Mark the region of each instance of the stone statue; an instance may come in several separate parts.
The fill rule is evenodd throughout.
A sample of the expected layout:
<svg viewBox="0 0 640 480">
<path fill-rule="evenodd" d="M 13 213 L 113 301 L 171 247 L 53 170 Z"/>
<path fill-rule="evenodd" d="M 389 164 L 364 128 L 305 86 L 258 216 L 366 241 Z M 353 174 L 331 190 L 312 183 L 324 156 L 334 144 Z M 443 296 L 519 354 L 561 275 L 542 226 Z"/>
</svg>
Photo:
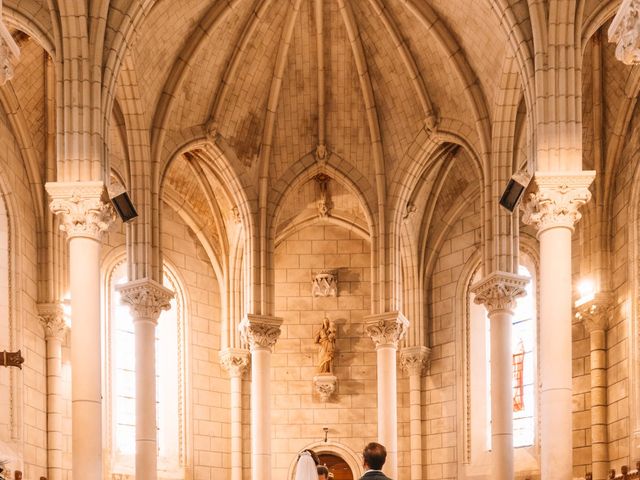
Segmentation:
<svg viewBox="0 0 640 480">
<path fill-rule="evenodd" d="M 315 343 L 319 345 L 319 357 L 318 372 L 322 374 L 333 374 L 333 361 L 335 354 L 335 347 L 337 332 L 337 330 L 334 322 L 325 317 L 323 320 L 322 325 L 315 337 Z"/>
</svg>

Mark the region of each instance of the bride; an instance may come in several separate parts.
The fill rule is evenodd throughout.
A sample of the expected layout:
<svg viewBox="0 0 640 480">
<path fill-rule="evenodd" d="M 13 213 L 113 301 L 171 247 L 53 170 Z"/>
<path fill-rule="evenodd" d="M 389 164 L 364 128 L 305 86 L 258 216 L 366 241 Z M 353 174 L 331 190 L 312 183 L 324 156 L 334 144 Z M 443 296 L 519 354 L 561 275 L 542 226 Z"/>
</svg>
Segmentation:
<svg viewBox="0 0 640 480">
<path fill-rule="evenodd" d="M 318 480 L 317 468 L 315 459 L 313 458 L 312 453 L 308 450 L 304 450 L 299 454 L 297 463 L 296 468 L 295 480 Z"/>
</svg>

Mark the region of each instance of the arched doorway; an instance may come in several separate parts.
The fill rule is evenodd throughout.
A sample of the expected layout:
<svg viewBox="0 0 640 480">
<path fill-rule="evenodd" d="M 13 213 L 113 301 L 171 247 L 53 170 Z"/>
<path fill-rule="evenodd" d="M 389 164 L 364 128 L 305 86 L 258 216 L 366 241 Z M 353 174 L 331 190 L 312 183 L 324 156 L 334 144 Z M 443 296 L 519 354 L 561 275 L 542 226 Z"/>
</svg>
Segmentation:
<svg viewBox="0 0 640 480">
<path fill-rule="evenodd" d="M 330 472 L 333 473 L 334 480 L 355 480 L 352 470 L 344 459 L 338 455 L 331 453 L 324 453 L 319 455 L 320 461 L 321 464 L 327 466 Z"/>
</svg>

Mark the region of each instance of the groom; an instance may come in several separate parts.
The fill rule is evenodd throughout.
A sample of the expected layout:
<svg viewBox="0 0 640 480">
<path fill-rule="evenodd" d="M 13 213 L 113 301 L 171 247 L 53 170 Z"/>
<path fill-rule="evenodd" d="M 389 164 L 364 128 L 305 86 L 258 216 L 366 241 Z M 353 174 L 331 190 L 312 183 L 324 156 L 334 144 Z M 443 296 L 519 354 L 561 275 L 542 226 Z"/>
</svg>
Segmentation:
<svg viewBox="0 0 640 480">
<path fill-rule="evenodd" d="M 386 460 L 387 453 L 385 447 L 379 443 L 371 442 L 365 448 L 363 452 L 363 464 L 365 471 L 364 475 L 362 476 L 360 480 L 390 480 L 381 470 Z"/>
</svg>

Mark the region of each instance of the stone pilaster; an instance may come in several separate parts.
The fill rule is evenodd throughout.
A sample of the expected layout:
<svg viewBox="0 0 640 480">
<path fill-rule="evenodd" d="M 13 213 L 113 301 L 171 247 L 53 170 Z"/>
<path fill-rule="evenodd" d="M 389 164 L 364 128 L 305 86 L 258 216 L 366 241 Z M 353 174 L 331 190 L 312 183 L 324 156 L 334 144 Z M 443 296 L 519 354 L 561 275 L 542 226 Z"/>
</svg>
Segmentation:
<svg viewBox="0 0 640 480">
<path fill-rule="evenodd" d="M 146 278 L 129 282 L 116 287 L 121 296 L 121 302 L 129 306 L 133 318 L 135 339 L 136 415 L 136 457 L 135 462 L 136 478 L 142 480 L 157 480 L 157 436 L 156 413 L 156 354 L 155 350 L 156 328 L 159 317 L 162 311 L 170 309 L 173 292 L 154 280 Z"/>
<path fill-rule="evenodd" d="M 608 31 L 609 41 L 617 44 L 616 49 L 616 58 L 620 61 L 628 65 L 640 63 L 640 0 L 623 0 L 616 15 L 613 20 Z"/>
<path fill-rule="evenodd" d="M 252 375 L 251 386 L 251 410 L 252 480 L 269 480 L 271 476 L 271 398 L 270 388 L 271 353 L 281 333 L 282 319 L 269 316 L 248 314 L 240 324 L 239 328 L 243 342 L 250 346 Z"/>
<path fill-rule="evenodd" d="M 409 376 L 410 389 L 409 393 L 410 407 L 410 438 L 411 480 L 422 480 L 422 452 L 423 448 L 422 441 L 421 386 L 421 379 L 430 367 L 431 349 L 424 346 L 415 346 L 402 349 L 400 354 L 401 364 L 402 368 L 408 372 Z"/>
<path fill-rule="evenodd" d="M 530 187 L 532 191 L 521 205 L 523 212 L 523 222 L 536 226 L 540 243 L 540 288 L 539 371 L 541 384 L 540 391 L 541 475 L 546 480 L 562 480 L 573 476 L 572 422 L 572 337 L 571 333 L 572 315 L 572 285 L 571 252 L 572 234 L 575 224 L 582 218 L 579 210 L 591 197 L 589 187 L 596 175 L 593 171 L 572 172 L 537 172 Z"/>
<path fill-rule="evenodd" d="M 64 401 L 63 396 L 62 367 L 62 345 L 67 329 L 62 306 L 57 303 L 42 303 L 37 306 L 40 321 L 44 329 L 46 341 L 47 409 L 47 472 L 49 480 L 61 480 L 63 475 L 63 453 L 64 449 L 63 430 Z"/>
<path fill-rule="evenodd" d="M 606 333 L 613 308 L 613 297 L 609 292 L 597 293 L 593 299 L 576 307 L 576 317 L 584 322 L 585 328 L 589 332 L 590 340 L 591 416 L 592 479 L 597 480 L 604 480 L 608 478 L 609 467 L 607 427 L 608 423 L 607 414 L 608 403 L 607 394 L 607 366 Z"/>
<path fill-rule="evenodd" d="M 61 230 L 66 231 L 69 242 L 69 271 L 71 302 L 71 325 L 72 407 L 72 474 L 74 478 L 102 478 L 102 396 L 101 373 L 102 356 L 101 352 L 100 291 L 101 235 L 106 231 L 115 219 L 114 211 L 107 197 L 103 182 L 55 182 L 46 184 L 46 189 L 51 198 L 50 210 L 61 218 Z"/>
</svg>

